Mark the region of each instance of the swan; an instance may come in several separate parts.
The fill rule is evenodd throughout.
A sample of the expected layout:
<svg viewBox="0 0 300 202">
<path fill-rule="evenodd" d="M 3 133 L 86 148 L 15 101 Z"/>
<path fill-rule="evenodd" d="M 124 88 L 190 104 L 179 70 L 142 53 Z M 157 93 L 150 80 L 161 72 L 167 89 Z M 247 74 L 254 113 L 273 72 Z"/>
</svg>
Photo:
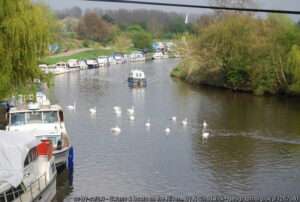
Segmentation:
<svg viewBox="0 0 300 202">
<path fill-rule="evenodd" d="M 146 127 L 149 128 L 150 128 L 151 124 L 149 118 L 148 120 L 145 124 Z"/>
<path fill-rule="evenodd" d="M 175 122 L 177 119 L 177 117 L 176 116 L 172 116 L 171 119 L 171 120 Z"/>
<path fill-rule="evenodd" d="M 121 116 L 122 112 L 121 109 L 118 109 L 114 111 L 117 116 Z"/>
<path fill-rule="evenodd" d="M 135 112 L 133 105 L 132 107 L 127 109 L 127 112 L 131 115 L 133 115 Z"/>
<path fill-rule="evenodd" d="M 117 126 L 113 128 L 111 128 L 111 132 L 117 134 L 121 132 L 121 129 Z"/>
<path fill-rule="evenodd" d="M 171 129 L 170 131 L 170 128 L 166 128 L 165 131 L 167 134 L 170 133 Z"/>
<path fill-rule="evenodd" d="M 121 107 L 117 106 L 115 106 L 113 107 L 114 111 L 121 111 Z"/>
<path fill-rule="evenodd" d="M 208 125 L 206 121 L 204 120 L 202 124 L 203 128 L 206 129 Z"/>
<path fill-rule="evenodd" d="M 130 117 L 129 115 L 129 120 L 134 121 L 135 119 L 135 118 L 132 114 Z"/>
<path fill-rule="evenodd" d="M 208 132 L 203 132 L 202 134 L 202 138 L 205 139 L 207 139 L 209 137 L 210 133 Z"/>
<path fill-rule="evenodd" d="M 188 123 L 187 118 L 186 118 L 181 122 L 183 126 L 186 126 Z"/>
<path fill-rule="evenodd" d="M 73 105 L 69 105 L 66 107 L 70 110 L 75 110 L 76 108 L 76 102 L 74 102 Z"/>
<path fill-rule="evenodd" d="M 96 114 L 96 107 L 92 108 L 89 109 L 89 110 L 91 114 Z"/>
</svg>

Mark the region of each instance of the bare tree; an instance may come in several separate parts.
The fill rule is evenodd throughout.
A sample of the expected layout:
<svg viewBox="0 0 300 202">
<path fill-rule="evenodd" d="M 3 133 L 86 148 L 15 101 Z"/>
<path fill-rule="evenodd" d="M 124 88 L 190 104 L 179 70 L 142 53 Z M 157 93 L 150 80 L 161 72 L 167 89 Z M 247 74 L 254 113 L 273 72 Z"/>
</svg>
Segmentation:
<svg viewBox="0 0 300 202">
<path fill-rule="evenodd" d="M 255 0 L 214 0 L 212 4 L 216 6 L 227 7 L 247 8 L 255 8 L 257 7 L 257 3 L 256 5 Z M 218 16 L 222 16 L 222 15 L 230 13 L 239 14 L 246 14 L 251 15 L 255 14 L 251 12 L 235 11 L 231 11 L 217 10 L 215 11 Z"/>
</svg>

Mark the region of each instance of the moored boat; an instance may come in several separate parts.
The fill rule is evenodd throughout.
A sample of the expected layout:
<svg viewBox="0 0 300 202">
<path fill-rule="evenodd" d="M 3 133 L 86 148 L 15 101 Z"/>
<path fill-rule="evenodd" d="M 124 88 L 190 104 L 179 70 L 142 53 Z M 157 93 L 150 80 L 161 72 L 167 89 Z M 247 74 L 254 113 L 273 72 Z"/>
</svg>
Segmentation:
<svg viewBox="0 0 300 202">
<path fill-rule="evenodd" d="M 146 87 L 147 83 L 145 73 L 143 71 L 139 70 L 131 70 L 129 74 L 128 81 L 129 88 L 130 87 Z"/>
<path fill-rule="evenodd" d="M 51 140 L 54 148 L 53 153 L 55 157 L 55 163 L 57 167 L 64 165 L 66 165 L 68 157 L 69 151 L 71 147 L 70 139 L 65 126 L 64 119 L 64 114 L 62 108 L 58 105 L 53 105 L 45 98 L 41 95 L 37 95 L 37 102 L 33 103 L 25 104 L 19 104 L 10 108 L 8 112 L 8 124 L 6 127 L 6 131 L 34 131 L 40 133 L 35 133 L 38 140 L 42 140 L 46 139 Z"/>
<path fill-rule="evenodd" d="M 22 201 L 31 202 L 35 201 L 46 202 L 52 201 L 56 194 L 56 176 L 57 172 L 55 167 L 54 158 L 52 151 L 52 145 L 50 141 L 39 142 L 31 132 L 0 132 L 0 202 L 18 202 Z"/>
</svg>

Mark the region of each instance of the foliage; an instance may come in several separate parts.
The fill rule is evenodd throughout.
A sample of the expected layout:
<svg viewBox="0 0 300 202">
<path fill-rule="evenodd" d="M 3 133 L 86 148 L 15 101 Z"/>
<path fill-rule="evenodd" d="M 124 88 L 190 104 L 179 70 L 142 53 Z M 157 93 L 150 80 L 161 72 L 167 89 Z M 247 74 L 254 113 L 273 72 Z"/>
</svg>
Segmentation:
<svg viewBox="0 0 300 202">
<path fill-rule="evenodd" d="M 109 41 L 112 40 L 112 35 L 115 30 L 114 29 L 113 25 L 104 20 L 94 12 L 88 12 L 83 16 L 81 17 L 78 25 L 77 32 L 80 37 L 86 39 L 94 40 L 100 42 L 104 42 L 104 43 Z"/>
<path fill-rule="evenodd" d="M 180 52 L 185 52 L 183 61 L 180 65 L 186 80 L 197 77 L 199 83 L 209 83 L 213 85 L 222 81 L 222 86 L 238 90 L 252 91 L 257 94 L 263 94 L 268 93 L 272 94 L 281 93 L 300 94 L 300 30 L 298 26 L 286 16 L 278 15 L 272 15 L 265 19 L 260 19 L 250 15 L 230 14 L 224 14 L 222 18 L 217 15 L 204 18 L 205 22 L 198 22 L 195 27 L 199 27 L 195 31 L 195 36 L 186 38 L 179 40 L 179 46 L 185 50 Z M 213 75 L 223 75 L 221 76 L 213 77 Z M 178 68 L 175 73 L 178 75 Z M 199 67 L 194 67 L 196 63 Z"/>
<path fill-rule="evenodd" d="M 124 33 L 119 34 L 114 40 L 114 44 L 115 48 L 118 52 L 126 52 L 132 45 L 132 40 L 128 34 Z"/>
<path fill-rule="evenodd" d="M 37 65 L 37 59 L 43 55 L 47 49 L 52 37 L 53 37 L 52 32 L 55 28 L 52 14 L 48 10 L 47 8 L 41 5 L 34 4 L 29 0 L 0 0 L 0 97 L 2 98 L 10 95 L 16 92 L 20 87 L 32 85 L 35 78 L 43 78 L 43 76 Z"/>
<path fill-rule="evenodd" d="M 146 32 L 140 25 L 132 25 L 128 27 L 127 30 L 128 35 L 130 36 L 133 44 L 135 48 L 140 49 L 151 48 L 153 40 L 152 35 L 150 32 Z"/>
<path fill-rule="evenodd" d="M 165 33 L 171 33 L 175 34 L 182 33 L 188 31 L 189 27 L 185 25 L 185 16 L 181 14 L 175 13 L 170 13 L 161 11 L 153 10 L 143 10 L 145 9 L 129 10 L 122 9 L 118 10 L 108 10 L 94 9 L 93 11 L 97 13 L 98 16 L 103 16 L 102 18 L 108 22 L 117 25 L 121 30 L 126 31 L 129 26 L 134 25 L 138 25 L 143 28 L 147 32 L 152 33 L 155 38 L 161 38 L 165 36 Z"/>
</svg>

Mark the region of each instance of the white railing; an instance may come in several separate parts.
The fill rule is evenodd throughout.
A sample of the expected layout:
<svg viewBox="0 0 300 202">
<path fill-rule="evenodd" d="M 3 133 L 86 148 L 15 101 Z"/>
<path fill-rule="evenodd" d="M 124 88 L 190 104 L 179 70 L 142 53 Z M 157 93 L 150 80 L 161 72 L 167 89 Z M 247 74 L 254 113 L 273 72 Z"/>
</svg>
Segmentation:
<svg viewBox="0 0 300 202">
<path fill-rule="evenodd" d="M 34 200 L 46 187 L 47 185 L 47 181 L 46 174 L 45 174 L 41 176 L 36 180 L 26 187 L 24 187 L 24 185 L 19 186 L 17 190 L 13 189 L 10 190 L 6 192 L 0 194 L 0 202 L 30 202 Z"/>
</svg>

